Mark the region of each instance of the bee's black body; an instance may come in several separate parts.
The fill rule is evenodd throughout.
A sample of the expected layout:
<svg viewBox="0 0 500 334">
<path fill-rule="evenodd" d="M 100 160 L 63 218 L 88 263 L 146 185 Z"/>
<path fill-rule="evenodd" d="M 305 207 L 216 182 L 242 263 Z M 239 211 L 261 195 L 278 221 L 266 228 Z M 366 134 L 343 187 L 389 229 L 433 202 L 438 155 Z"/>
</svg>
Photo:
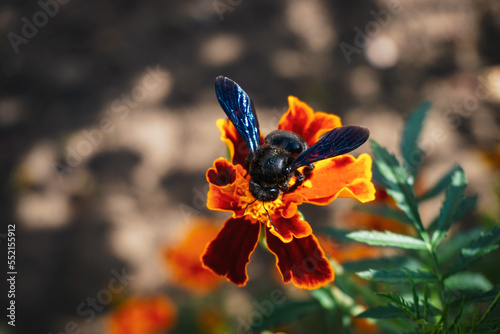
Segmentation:
<svg viewBox="0 0 500 334">
<path fill-rule="evenodd" d="M 275 130 L 265 137 L 265 145 L 260 146 L 255 152 L 250 152 L 247 157 L 246 161 L 247 169 L 251 178 L 249 188 L 251 193 L 256 199 L 264 202 L 276 200 L 281 193 L 290 191 L 289 182 L 294 175 L 297 176 L 296 185 L 292 186 L 295 190 L 305 179 L 304 175 L 295 170 L 292 170 L 292 164 L 296 157 L 308 148 L 306 141 L 301 137 L 293 132 L 282 130 Z M 313 165 L 307 168 L 312 169 Z"/>
</svg>

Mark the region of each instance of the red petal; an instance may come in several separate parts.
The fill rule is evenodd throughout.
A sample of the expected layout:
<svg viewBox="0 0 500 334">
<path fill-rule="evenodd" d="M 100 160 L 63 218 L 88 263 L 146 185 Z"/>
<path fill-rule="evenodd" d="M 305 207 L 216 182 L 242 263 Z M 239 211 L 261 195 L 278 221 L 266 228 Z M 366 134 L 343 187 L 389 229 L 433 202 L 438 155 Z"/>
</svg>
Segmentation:
<svg viewBox="0 0 500 334">
<path fill-rule="evenodd" d="M 316 289 L 325 285 L 334 280 L 334 272 L 330 264 L 326 258 L 317 240 L 313 234 L 306 237 L 297 239 L 295 237 L 290 243 L 283 243 L 268 230 L 266 232 L 266 239 L 269 250 L 275 254 L 277 258 L 277 265 L 281 273 L 285 283 L 291 281 L 296 286 L 300 288 L 311 289 Z"/>
<path fill-rule="evenodd" d="M 217 186 L 224 186 L 232 183 L 235 181 L 237 173 L 235 166 L 230 163 L 225 159 L 221 158 L 214 161 L 214 168 L 210 168 L 207 172 L 207 178 L 208 182 Z"/>
<path fill-rule="evenodd" d="M 202 257 L 203 265 L 209 268 L 217 274 L 222 276 L 226 276 L 228 280 L 240 286 L 245 285 L 248 279 L 246 272 L 246 265 L 248 264 L 250 256 L 256 247 L 260 231 L 260 223 L 253 223 L 243 218 L 229 218 L 225 223 L 216 238 L 207 247 Z"/>
<path fill-rule="evenodd" d="M 281 216 L 277 215 L 273 215 L 272 218 L 273 223 L 276 228 L 269 227 L 271 228 L 271 233 L 278 237 L 282 242 L 287 243 L 292 241 L 294 237 L 299 238 L 306 237 L 312 233 L 312 229 L 308 222 L 302 220 L 300 214 L 296 214 L 290 218 L 285 218 Z"/>
<path fill-rule="evenodd" d="M 299 135 L 305 139 L 309 146 L 311 146 L 318 141 L 320 135 L 342 125 L 339 117 L 335 115 L 322 112 L 315 112 L 305 103 L 293 96 L 288 96 L 289 107 L 288 111 L 284 114 L 279 122 L 278 129 L 291 131 Z"/>
<path fill-rule="evenodd" d="M 225 159 L 219 158 L 214 163 L 214 167 L 209 169 L 206 176 L 209 183 L 209 190 L 207 196 L 207 207 L 212 210 L 239 212 L 243 210 L 239 205 L 239 199 L 236 193 L 236 189 L 239 181 L 248 182 L 244 179 L 243 175 L 245 172 L 242 166 L 238 165 L 234 165 Z M 197 196 L 203 196 L 203 194 L 197 194 Z"/>
</svg>

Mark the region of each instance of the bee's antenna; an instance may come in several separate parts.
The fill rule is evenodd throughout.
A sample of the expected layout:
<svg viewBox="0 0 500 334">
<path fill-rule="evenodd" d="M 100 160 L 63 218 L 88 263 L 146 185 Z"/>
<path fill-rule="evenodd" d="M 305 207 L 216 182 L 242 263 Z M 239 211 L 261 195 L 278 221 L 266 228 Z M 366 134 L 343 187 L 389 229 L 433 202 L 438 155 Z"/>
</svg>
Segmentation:
<svg viewBox="0 0 500 334">
<path fill-rule="evenodd" d="M 269 220 L 276 231 L 278 231 L 278 230 L 274 224 L 267 209 L 265 207 L 264 202 L 262 202 L 264 208 L 268 216 Z"/>
<path fill-rule="evenodd" d="M 245 213 L 249 205 L 250 205 L 256 202 L 257 200 L 256 198 L 255 200 L 247 204 L 245 208 L 244 213 Z"/>
</svg>

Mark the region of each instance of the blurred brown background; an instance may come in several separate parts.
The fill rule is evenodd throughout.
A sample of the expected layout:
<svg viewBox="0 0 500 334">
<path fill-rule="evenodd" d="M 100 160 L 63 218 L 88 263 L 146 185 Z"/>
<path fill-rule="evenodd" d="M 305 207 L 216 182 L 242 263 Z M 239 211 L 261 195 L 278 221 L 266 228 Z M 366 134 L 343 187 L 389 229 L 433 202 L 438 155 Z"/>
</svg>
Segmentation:
<svg viewBox="0 0 500 334">
<path fill-rule="evenodd" d="M 136 276 L 127 288 L 133 291 L 154 291 L 169 281 L 169 274 L 162 265 L 158 250 L 176 239 L 196 214 L 224 218 L 228 215 L 211 213 L 204 208 L 205 172 L 214 159 L 226 153 L 214 121 L 224 116 L 213 94 L 214 77 L 222 74 L 236 80 L 253 99 L 264 135 L 273 129 L 287 106 L 287 95 L 295 95 L 315 109 L 339 114 L 345 123 L 370 127 L 371 138 L 397 152 L 404 115 L 426 98 L 434 103 L 421 140 L 428 156 L 420 179 L 424 188 L 456 163 L 462 164 L 470 181 L 470 191 L 480 193 L 480 209 L 485 215 L 498 218 L 498 200 L 493 196 L 498 185 L 498 167 L 483 158 L 495 150 L 500 121 L 500 2 L 493 0 L 351 1 L 298 0 L 288 1 L 240 0 L 122 1 L 7 1 L 0 4 L 0 153 L 1 194 L 0 215 L 3 225 L 16 223 L 17 305 L 18 333 L 64 333 L 64 324 L 69 320 L 83 321 L 76 307 L 108 284 L 114 270 Z M 338 201 L 326 208 L 303 208 L 312 225 L 331 220 L 349 201 Z M 252 276 L 250 285 L 270 274 Z M 2 332 L 15 333 L 3 320 Z M 430 207 L 426 217 L 432 216 L 436 209 Z M 369 150 L 367 144 L 354 154 Z M 4 237 L 2 241 L 2 254 L 6 254 Z"/>
</svg>

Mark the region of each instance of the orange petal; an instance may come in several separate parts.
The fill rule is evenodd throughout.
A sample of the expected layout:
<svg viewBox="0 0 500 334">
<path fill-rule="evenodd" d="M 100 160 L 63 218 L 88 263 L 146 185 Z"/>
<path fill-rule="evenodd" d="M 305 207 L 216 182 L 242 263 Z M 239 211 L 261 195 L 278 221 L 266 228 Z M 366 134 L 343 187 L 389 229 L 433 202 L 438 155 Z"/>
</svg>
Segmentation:
<svg viewBox="0 0 500 334">
<path fill-rule="evenodd" d="M 260 231 L 260 223 L 253 223 L 243 218 L 229 218 L 224 225 L 217 236 L 207 247 L 202 257 L 203 264 L 217 274 L 222 276 L 226 276 L 228 280 L 240 286 L 244 286 L 248 279 L 246 268 L 251 254 L 254 250 L 257 244 Z"/>
<path fill-rule="evenodd" d="M 272 220 L 275 227 L 270 230 L 272 234 L 279 238 L 282 242 L 286 243 L 291 242 L 294 238 L 300 238 L 308 236 L 312 233 L 312 229 L 308 222 L 302 220 L 300 214 L 296 214 L 290 218 L 285 218 L 281 216 L 277 215 L 272 215 Z"/>
<path fill-rule="evenodd" d="M 316 289 L 325 285 L 334 280 L 334 272 L 330 264 L 319 245 L 317 240 L 313 234 L 303 238 L 298 239 L 294 238 L 290 243 L 284 243 L 267 229 L 266 234 L 266 239 L 269 250 L 276 255 L 277 259 L 276 263 L 282 275 L 284 283 L 291 282 L 296 286 L 300 288 L 311 289 Z"/>
<path fill-rule="evenodd" d="M 326 205 L 338 197 L 354 198 L 364 203 L 375 199 L 375 188 L 371 181 L 372 174 L 371 169 L 372 160 L 368 154 L 362 154 L 356 159 L 349 155 L 344 155 L 337 157 L 320 161 L 315 163 L 315 168 L 310 179 L 304 182 L 302 186 L 297 189 L 296 193 L 302 196 L 305 202 L 321 205 Z"/>
<path fill-rule="evenodd" d="M 291 131 L 299 135 L 306 140 L 307 144 L 311 146 L 318 141 L 320 135 L 342 125 L 339 117 L 335 115 L 322 112 L 315 112 L 305 103 L 293 96 L 288 96 L 289 109 L 281 118 L 278 128 L 281 130 L 286 130 Z"/>
</svg>

